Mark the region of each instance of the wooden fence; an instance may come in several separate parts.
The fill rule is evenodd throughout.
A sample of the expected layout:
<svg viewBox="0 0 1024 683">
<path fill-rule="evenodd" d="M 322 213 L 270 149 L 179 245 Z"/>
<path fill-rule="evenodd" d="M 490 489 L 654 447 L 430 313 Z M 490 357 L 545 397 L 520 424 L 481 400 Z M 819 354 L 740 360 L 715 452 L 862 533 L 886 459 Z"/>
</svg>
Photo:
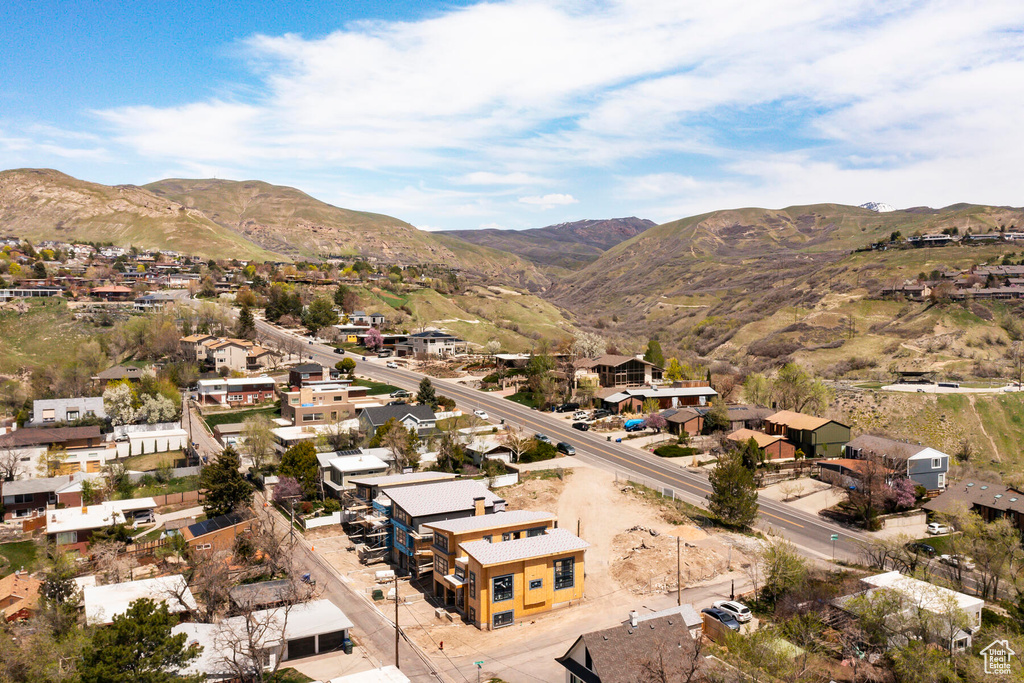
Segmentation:
<svg viewBox="0 0 1024 683">
<path fill-rule="evenodd" d="M 205 498 L 204 492 L 197 490 L 196 490 L 152 496 L 158 506 L 182 504 L 187 503 L 201 503 Z"/>
</svg>

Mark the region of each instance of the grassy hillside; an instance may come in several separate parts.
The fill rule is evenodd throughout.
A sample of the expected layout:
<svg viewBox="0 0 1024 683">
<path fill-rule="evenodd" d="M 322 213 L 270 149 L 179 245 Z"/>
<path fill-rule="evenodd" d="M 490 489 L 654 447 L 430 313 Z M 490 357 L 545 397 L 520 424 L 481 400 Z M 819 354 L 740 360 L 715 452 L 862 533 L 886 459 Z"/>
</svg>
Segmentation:
<svg viewBox="0 0 1024 683">
<path fill-rule="evenodd" d="M 47 299 L 29 299 L 17 304 L 7 304 L 0 311 L 0 328 L 3 332 L 0 336 L 0 375 L 15 375 L 27 369 L 55 366 L 68 359 L 69 350 L 75 349 L 83 342 L 98 334 L 99 329 L 87 321 L 78 318 L 61 298 Z"/>
<path fill-rule="evenodd" d="M 511 230 L 491 229 L 452 231 L 444 233 L 465 241 L 518 255 L 541 267 L 550 274 L 562 275 L 581 268 L 594 261 L 605 251 L 655 225 L 652 221 L 631 217 L 625 218 L 598 220 L 585 220 L 526 230 Z"/>
<path fill-rule="evenodd" d="M 78 180 L 57 171 L 45 169 L 21 169 L 0 172 L 0 233 L 33 240 L 73 240 L 112 242 L 121 246 L 133 245 L 150 249 L 164 249 L 205 256 L 265 260 L 279 257 L 212 221 L 203 214 L 134 186 L 107 186 Z"/>
</svg>

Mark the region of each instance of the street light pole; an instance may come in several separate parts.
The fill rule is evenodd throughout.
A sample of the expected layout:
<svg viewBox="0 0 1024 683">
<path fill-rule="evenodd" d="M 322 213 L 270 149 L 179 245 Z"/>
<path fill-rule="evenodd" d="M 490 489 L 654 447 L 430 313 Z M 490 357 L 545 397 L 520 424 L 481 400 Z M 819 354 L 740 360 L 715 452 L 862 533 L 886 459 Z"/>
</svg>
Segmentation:
<svg viewBox="0 0 1024 683">
<path fill-rule="evenodd" d="M 681 538 L 676 535 L 677 545 L 677 606 L 681 606 L 681 549 L 680 551 Z"/>
<path fill-rule="evenodd" d="M 399 626 L 399 578 L 396 572 L 395 577 L 395 584 L 394 588 L 395 592 L 395 664 L 396 668 L 400 669 L 399 660 L 399 639 L 400 635 Z"/>
</svg>

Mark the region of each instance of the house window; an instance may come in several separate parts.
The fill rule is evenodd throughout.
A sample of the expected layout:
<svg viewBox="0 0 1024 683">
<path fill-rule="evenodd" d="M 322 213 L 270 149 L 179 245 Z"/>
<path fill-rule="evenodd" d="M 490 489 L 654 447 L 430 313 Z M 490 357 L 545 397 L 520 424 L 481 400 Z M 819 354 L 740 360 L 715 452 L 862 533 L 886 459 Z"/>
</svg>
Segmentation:
<svg viewBox="0 0 1024 683">
<path fill-rule="evenodd" d="M 469 594 L 471 598 L 476 598 L 476 573 L 470 570 L 468 574 L 469 578 Z"/>
<path fill-rule="evenodd" d="M 17 504 L 32 503 L 34 496 L 34 494 L 17 494 L 13 496 L 13 503 Z"/>
<path fill-rule="evenodd" d="M 291 397 L 289 401 L 291 405 L 298 405 L 299 401 L 299 397 Z"/>
<path fill-rule="evenodd" d="M 508 611 L 493 614 L 493 627 L 498 628 L 511 625 L 514 623 L 514 611 Z"/>
<path fill-rule="evenodd" d="M 512 536 L 511 532 L 504 532 L 502 535 L 502 539 L 503 541 L 507 541 L 511 539 L 513 537 Z"/>
<path fill-rule="evenodd" d="M 470 623 L 475 625 L 476 621 L 476 611 L 474 607 L 470 607 L 468 611 L 468 618 Z"/>
<path fill-rule="evenodd" d="M 941 458 L 932 458 L 932 466 L 931 464 L 932 469 L 939 469 L 941 466 Z"/>
<path fill-rule="evenodd" d="M 55 409 L 44 409 L 42 412 L 42 422 L 55 422 Z"/>
<path fill-rule="evenodd" d="M 244 397 L 242 394 L 229 394 L 226 399 L 230 402 L 239 402 L 243 401 Z"/>
<path fill-rule="evenodd" d="M 493 578 L 492 598 L 492 602 L 499 602 L 511 600 L 513 597 L 513 575 L 509 574 Z"/>
<path fill-rule="evenodd" d="M 56 535 L 56 541 L 57 545 L 62 545 L 73 544 L 77 542 L 77 532 L 73 531 L 68 532 L 61 532 Z"/>
<path fill-rule="evenodd" d="M 396 532 L 396 543 L 401 546 L 405 546 L 407 542 L 407 536 L 405 530 L 398 529 Z"/>
<path fill-rule="evenodd" d="M 448 537 L 444 534 L 436 533 L 434 537 L 434 545 L 437 549 L 446 554 L 449 552 Z"/>
<path fill-rule="evenodd" d="M 454 577 L 460 580 L 465 580 L 465 571 L 461 566 L 456 566 L 454 570 Z"/>
<path fill-rule="evenodd" d="M 554 561 L 554 589 L 558 590 L 574 587 L 574 558 L 568 558 Z"/>
<path fill-rule="evenodd" d="M 527 533 L 528 537 L 533 537 L 540 536 L 544 535 L 545 531 L 545 527 L 539 527 L 533 528 L 528 530 Z"/>
<path fill-rule="evenodd" d="M 492 541 L 492 536 L 490 535 L 485 535 L 482 540 L 487 541 L 485 542 L 491 543 Z"/>
<path fill-rule="evenodd" d="M 16 510 L 14 514 L 15 518 L 19 518 L 28 517 L 31 511 L 28 509 L 20 509 Z"/>
<path fill-rule="evenodd" d="M 542 588 L 543 584 L 543 579 L 535 579 L 529 581 L 529 590 L 537 590 Z"/>
<path fill-rule="evenodd" d="M 946 477 L 945 473 L 938 473 L 938 488 L 946 488 Z"/>
<path fill-rule="evenodd" d="M 449 567 L 447 559 L 439 555 L 435 554 L 434 559 L 434 568 L 436 572 L 443 576 L 448 574 Z"/>
<path fill-rule="evenodd" d="M 80 415 L 79 411 L 75 410 L 68 410 L 65 418 L 69 421 L 78 420 Z"/>
</svg>

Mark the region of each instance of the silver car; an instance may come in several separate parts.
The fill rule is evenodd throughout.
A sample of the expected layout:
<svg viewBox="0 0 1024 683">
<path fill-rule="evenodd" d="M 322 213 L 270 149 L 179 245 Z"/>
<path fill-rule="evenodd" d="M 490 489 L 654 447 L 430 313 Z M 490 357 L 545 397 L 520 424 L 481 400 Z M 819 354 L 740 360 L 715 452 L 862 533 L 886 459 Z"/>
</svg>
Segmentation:
<svg viewBox="0 0 1024 683">
<path fill-rule="evenodd" d="M 740 623 L 748 623 L 752 618 L 752 614 L 748 607 L 736 601 L 718 601 L 713 603 L 713 606 L 729 613 Z"/>
</svg>

